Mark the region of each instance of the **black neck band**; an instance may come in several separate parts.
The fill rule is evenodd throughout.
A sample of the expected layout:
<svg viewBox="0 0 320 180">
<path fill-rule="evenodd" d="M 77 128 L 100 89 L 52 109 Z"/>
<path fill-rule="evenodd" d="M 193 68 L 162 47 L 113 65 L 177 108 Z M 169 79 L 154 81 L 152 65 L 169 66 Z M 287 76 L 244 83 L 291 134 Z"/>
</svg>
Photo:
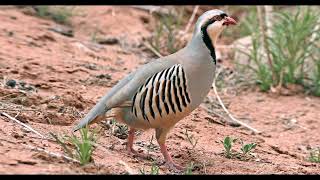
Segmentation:
<svg viewBox="0 0 320 180">
<path fill-rule="evenodd" d="M 203 40 L 207 48 L 209 49 L 211 57 L 212 57 L 214 63 L 216 64 L 216 56 L 214 47 L 210 38 L 208 34 L 207 29 L 209 25 L 215 22 L 214 20 L 210 20 L 208 21 L 201 27 L 202 37 Z"/>
</svg>

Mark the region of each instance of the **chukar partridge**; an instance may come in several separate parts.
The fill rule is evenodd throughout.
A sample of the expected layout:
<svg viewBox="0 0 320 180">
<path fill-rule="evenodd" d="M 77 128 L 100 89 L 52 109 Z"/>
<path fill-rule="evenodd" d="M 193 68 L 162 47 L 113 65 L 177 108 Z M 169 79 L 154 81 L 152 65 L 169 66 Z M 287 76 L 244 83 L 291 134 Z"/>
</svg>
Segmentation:
<svg viewBox="0 0 320 180">
<path fill-rule="evenodd" d="M 236 21 L 230 17 L 223 11 L 215 9 L 206 12 L 199 17 L 196 23 L 192 38 L 186 46 L 175 53 L 155 60 L 149 63 L 144 65 L 124 78 L 102 97 L 99 101 L 89 112 L 74 129 L 75 131 L 89 124 L 102 120 L 106 117 L 106 112 L 112 110 L 117 121 L 126 124 L 130 127 L 127 145 L 127 150 L 131 153 L 136 153 L 133 148 L 134 133 L 136 129 L 155 129 L 156 138 L 167 165 L 171 168 L 176 169 L 182 169 L 182 167 L 174 163 L 167 150 L 165 143 L 168 132 L 176 123 L 191 112 L 198 107 L 210 90 L 214 77 L 216 64 L 215 47 L 216 41 L 219 35 L 226 26 L 231 25 L 235 25 Z"/>
</svg>

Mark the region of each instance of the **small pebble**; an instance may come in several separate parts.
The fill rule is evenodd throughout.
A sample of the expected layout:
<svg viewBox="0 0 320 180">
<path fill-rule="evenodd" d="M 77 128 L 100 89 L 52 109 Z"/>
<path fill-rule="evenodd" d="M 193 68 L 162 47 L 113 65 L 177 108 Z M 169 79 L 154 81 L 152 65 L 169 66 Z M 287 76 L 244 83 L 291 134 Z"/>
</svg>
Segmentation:
<svg viewBox="0 0 320 180">
<path fill-rule="evenodd" d="M 14 88 L 16 85 L 16 81 L 14 80 L 8 80 L 6 83 L 6 85 L 12 88 Z"/>
<path fill-rule="evenodd" d="M 28 133 L 32 131 L 24 127 L 22 129 L 23 132 Z"/>
<path fill-rule="evenodd" d="M 96 40 L 98 44 L 103 44 L 112 45 L 120 43 L 119 42 L 119 40 L 117 38 L 113 37 L 106 37 L 102 38 L 97 38 L 97 40 Z"/>
</svg>

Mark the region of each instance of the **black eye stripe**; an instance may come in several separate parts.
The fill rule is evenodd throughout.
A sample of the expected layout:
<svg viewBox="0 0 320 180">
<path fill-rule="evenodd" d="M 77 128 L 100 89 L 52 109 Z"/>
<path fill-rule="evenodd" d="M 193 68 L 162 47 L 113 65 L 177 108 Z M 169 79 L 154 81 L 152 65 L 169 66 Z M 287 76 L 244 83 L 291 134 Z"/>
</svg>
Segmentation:
<svg viewBox="0 0 320 180">
<path fill-rule="evenodd" d="M 223 19 L 224 18 L 228 16 L 228 15 L 224 13 L 220 15 Z"/>
<path fill-rule="evenodd" d="M 216 21 L 220 21 L 229 15 L 226 14 L 225 13 L 218 15 L 214 16 L 206 21 L 206 22 L 203 23 L 202 28 L 206 29 L 208 26 Z"/>
<path fill-rule="evenodd" d="M 213 16 L 215 17 L 211 18 L 217 21 L 219 21 L 225 18 L 226 16 L 227 18 L 227 14 L 224 13 L 224 14 Z"/>
<path fill-rule="evenodd" d="M 219 21 L 223 19 L 219 14 L 218 16 L 214 16 L 214 19 L 217 21 Z"/>
</svg>

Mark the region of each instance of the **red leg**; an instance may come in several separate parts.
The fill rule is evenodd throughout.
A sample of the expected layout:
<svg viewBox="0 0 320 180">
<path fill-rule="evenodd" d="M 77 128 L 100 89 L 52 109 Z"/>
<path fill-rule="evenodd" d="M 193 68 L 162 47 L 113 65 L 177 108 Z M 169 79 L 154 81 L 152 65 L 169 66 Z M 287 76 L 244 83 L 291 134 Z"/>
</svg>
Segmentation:
<svg viewBox="0 0 320 180">
<path fill-rule="evenodd" d="M 136 153 L 136 150 L 135 152 L 133 148 L 133 144 L 135 129 L 131 128 L 130 129 L 128 133 L 127 149 L 127 151 L 130 153 Z"/>
<path fill-rule="evenodd" d="M 161 152 L 163 155 L 166 162 L 166 165 L 171 169 L 183 170 L 185 169 L 181 166 L 175 163 L 174 162 L 172 159 L 170 154 L 168 153 L 167 148 L 165 144 L 165 143 L 163 144 L 159 144 L 161 151 Z"/>
<path fill-rule="evenodd" d="M 157 129 L 156 130 L 156 135 L 158 143 L 160 147 L 161 153 L 163 154 L 166 164 L 169 168 L 170 169 L 175 170 L 179 170 L 180 171 L 185 169 L 181 166 L 174 163 L 169 153 L 168 152 L 167 148 L 165 144 L 166 135 L 168 131 L 169 130 Z"/>
<path fill-rule="evenodd" d="M 133 143 L 135 130 L 134 128 L 130 128 L 129 132 L 128 133 L 128 139 L 126 148 L 129 154 L 132 154 L 142 158 L 148 159 L 149 157 L 146 155 L 138 152 L 133 149 Z"/>
</svg>

